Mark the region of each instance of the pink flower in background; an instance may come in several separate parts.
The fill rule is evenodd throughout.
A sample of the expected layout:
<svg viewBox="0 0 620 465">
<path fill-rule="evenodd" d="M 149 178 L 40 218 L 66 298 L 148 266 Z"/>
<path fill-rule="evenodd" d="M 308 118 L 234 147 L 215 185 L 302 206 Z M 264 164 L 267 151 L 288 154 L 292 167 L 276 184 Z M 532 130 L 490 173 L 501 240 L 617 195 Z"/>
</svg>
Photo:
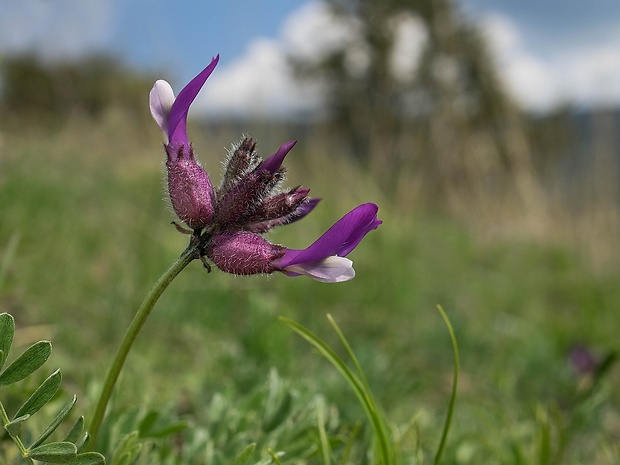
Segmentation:
<svg viewBox="0 0 620 465">
<path fill-rule="evenodd" d="M 186 124 L 189 108 L 200 90 L 218 63 L 219 55 L 175 97 L 171 86 L 164 80 L 157 81 L 150 93 L 150 110 L 164 137 L 169 195 L 175 214 L 193 230 L 187 232 L 200 241 L 202 258 L 206 255 L 220 270 L 239 275 L 250 275 L 280 271 L 289 276 L 307 275 L 321 282 L 340 282 L 352 279 L 355 275 L 351 260 L 345 258 L 359 243 L 366 234 L 381 224 L 377 217 L 378 206 L 370 203 L 360 205 L 344 216 L 316 241 L 304 250 L 297 250 L 270 243 L 262 235 L 275 227 L 291 223 L 304 217 L 314 209 L 320 199 L 308 198 L 309 190 L 300 186 L 283 190 L 281 186 L 285 176 L 283 161 L 295 144 L 295 140 L 285 143 L 272 155 L 264 160 L 257 154 L 255 141 L 247 136 L 234 145 L 225 164 L 223 179 L 219 189 L 214 188 L 208 175 L 196 160 L 186 132 Z"/>
</svg>

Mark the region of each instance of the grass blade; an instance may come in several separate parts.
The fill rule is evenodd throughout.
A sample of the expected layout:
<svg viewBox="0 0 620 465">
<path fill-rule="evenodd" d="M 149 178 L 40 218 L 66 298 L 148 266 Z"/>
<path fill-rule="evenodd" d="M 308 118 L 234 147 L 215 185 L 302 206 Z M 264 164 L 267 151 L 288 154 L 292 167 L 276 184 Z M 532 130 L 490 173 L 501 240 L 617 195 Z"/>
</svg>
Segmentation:
<svg viewBox="0 0 620 465">
<path fill-rule="evenodd" d="M 395 456 L 389 440 L 383 419 L 378 409 L 371 392 L 366 385 L 326 343 L 308 329 L 293 321 L 284 317 L 280 317 L 281 320 L 314 346 L 340 373 L 352 388 L 356 396 L 360 402 L 371 424 L 377 443 L 378 455 L 382 464 L 389 465 L 395 462 Z"/>
<path fill-rule="evenodd" d="M 16 253 L 17 249 L 20 239 L 20 234 L 14 232 L 10 237 L 3 256 L 0 262 L 0 291 L 2 290 L 6 276 L 8 273 L 9 267 Z"/>
<path fill-rule="evenodd" d="M 447 315 L 441 306 L 437 306 L 438 310 L 443 318 L 449 332 L 454 352 L 454 372 L 453 383 L 450 400 L 442 434 L 436 455 L 435 456 L 434 464 L 437 465 L 440 463 L 445 447 L 449 431 L 451 424 L 455 406 L 457 393 L 460 366 L 458 345 L 454 331 L 450 321 Z"/>
</svg>

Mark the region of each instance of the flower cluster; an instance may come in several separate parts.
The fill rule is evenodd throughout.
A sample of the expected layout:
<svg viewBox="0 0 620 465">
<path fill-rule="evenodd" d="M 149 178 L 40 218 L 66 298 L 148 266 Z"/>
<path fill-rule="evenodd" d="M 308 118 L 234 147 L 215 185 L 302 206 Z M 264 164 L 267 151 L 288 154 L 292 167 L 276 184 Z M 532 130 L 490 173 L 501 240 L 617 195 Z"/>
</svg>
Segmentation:
<svg viewBox="0 0 620 465">
<path fill-rule="evenodd" d="M 302 250 L 291 249 L 268 242 L 263 235 L 275 227 L 296 221 L 306 216 L 317 204 L 319 199 L 308 197 L 309 190 L 300 186 L 290 189 L 282 189 L 281 185 L 285 175 L 283 161 L 294 145 L 294 141 L 283 144 L 276 153 L 263 160 L 257 153 L 254 140 L 246 136 L 233 147 L 226 162 L 221 187 L 215 189 L 207 173 L 197 162 L 186 129 L 187 116 L 191 104 L 218 63 L 219 55 L 176 96 L 167 81 L 157 80 L 150 93 L 150 107 L 152 115 L 162 131 L 165 142 L 168 191 L 173 209 L 178 216 L 191 230 L 178 229 L 190 234 L 201 243 L 201 259 L 205 256 L 221 270 L 239 275 L 282 272 L 289 276 L 307 275 L 321 282 L 340 282 L 352 279 L 355 275 L 351 260 L 345 258 L 358 244 L 367 233 L 377 228 L 381 223 L 377 218 L 378 207 L 370 203 L 360 205 L 344 216 L 310 246 Z"/>
</svg>

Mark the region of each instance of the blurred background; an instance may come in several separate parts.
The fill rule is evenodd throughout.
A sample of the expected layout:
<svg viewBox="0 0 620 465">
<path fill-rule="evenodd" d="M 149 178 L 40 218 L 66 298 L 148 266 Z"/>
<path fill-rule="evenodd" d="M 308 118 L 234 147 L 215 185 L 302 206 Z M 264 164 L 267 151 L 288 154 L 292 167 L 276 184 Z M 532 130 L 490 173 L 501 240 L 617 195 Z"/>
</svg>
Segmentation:
<svg viewBox="0 0 620 465">
<path fill-rule="evenodd" d="M 309 218 L 274 233 L 270 238 L 294 248 L 306 246 L 342 215 L 361 202 L 377 202 L 384 224 L 352 254 L 358 275 L 351 283 L 334 286 L 280 276 L 240 278 L 190 265 L 162 299 L 132 355 L 116 406 L 140 397 L 148 403 L 189 401 L 191 414 L 206 423 L 200 404 L 224 391 L 232 403 L 265 382 L 272 367 L 302 392 L 323 392 L 347 420 L 362 416 L 342 381 L 327 370 L 320 381 L 312 373 L 324 363 L 276 319 L 279 314 L 295 319 L 334 342 L 324 315 L 331 312 L 357 351 L 380 402 L 398 425 L 415 420 L 432 450 L 446 410 L 452 370 L 451 345 L 435 306 L 441 303 L 453 321 L 461 346 L 463 369 L 457 418 L 447 458 L 455 463 L 529 463 L 528 456 L 552 457 L 548 463 L 611 463 L 620 429 L 618 374 L 611 363 L 618 345 L 620 256 L 620 3 L 616 1 L 388 0 L 150 1 L 0 0 L 0 309 L 16 316 L 24 345 L 38 338 L 53 338 L 56 362 L 87 407 L 94 400 L 99 376 L 146 290 L 184 247 L 187 239 L 169 226 L 174 217 L 164 201 L 162 138 L 147 109 L 148 93 L 155 79 L 166 78 L 177 92 L 218 53 L 222 60 L 190 111 L 189 139 L 216 184 L 225 150 L 245 132 L 258 139 L 258 150 L 266 157 L 287 140 L 299 140 L 287 161 L 289 185 L 307 185 L 322 202 Z M 545 427 L 552 438 L 548 444 L 539 440 Z"/>
</svg>

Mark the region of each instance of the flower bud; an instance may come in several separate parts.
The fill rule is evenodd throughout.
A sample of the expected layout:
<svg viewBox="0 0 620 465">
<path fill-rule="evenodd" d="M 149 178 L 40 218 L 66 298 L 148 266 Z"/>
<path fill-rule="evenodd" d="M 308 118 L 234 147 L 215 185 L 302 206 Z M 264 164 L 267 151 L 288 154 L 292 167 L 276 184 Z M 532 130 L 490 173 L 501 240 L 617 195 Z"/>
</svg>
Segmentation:
<svg viewBox="0 0 620 465">
<path fill-rule="evenodd" d="M 192 229 L 202 229 L 210 223 L 214 213 L 214 190 L 207 174 L 204 170 L 196 161 L 190 145 L 188 151 L 184 145 L 177 152 L 175 158 L 169 155 L 166 163 L 168 178 L 168 191 L 172 206 L 178 217 Z"/>
<path fill-rule="evenodd" d="M 244 231 L 228 231 L 213 236 L 207 249 L 207 257 L 222 271 L 238 275 L 247 275 L 269 273 L 276 271 L 271 262 L 284 255 L 286 248 L 270 243 L 260 235 Z"/>
</svg>

